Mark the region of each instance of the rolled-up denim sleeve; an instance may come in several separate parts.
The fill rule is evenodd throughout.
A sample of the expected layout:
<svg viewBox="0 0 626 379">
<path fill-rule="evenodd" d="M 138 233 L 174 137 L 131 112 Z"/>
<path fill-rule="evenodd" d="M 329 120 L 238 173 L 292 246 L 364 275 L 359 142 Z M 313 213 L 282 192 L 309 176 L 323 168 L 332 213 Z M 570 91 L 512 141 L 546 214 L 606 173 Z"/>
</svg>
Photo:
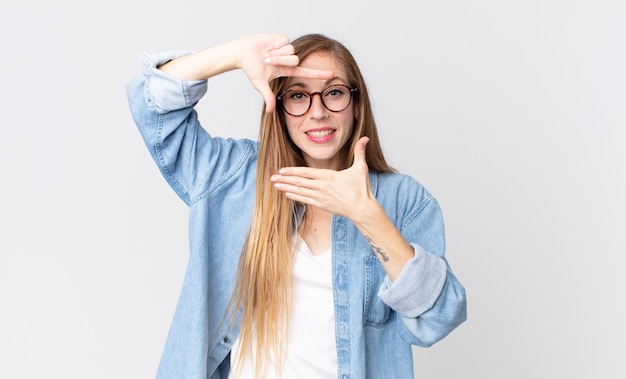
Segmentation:
<svg viewBox="0 0 626 379">
<path fill-rule="evenodd" d="M 417 317 L 432 307 L 440 294 L 446 280 L 446 263 L 440 258 L 433 255 L 426 251 L 420 246 L 415 244 L 411 244 L 415 252 L 415 257 L 408 261 L 400 274 L 393 283 L 387 276 L 382 285 L 378 294 L 383 301 L 392 308 L 405 317 Z"/>
<path fill-rule="evenodd" d="M 158 114 L 162 114 L 172 111 L 192 106 L 198 103 L 207 90 L 207 80 L 189 81 L 182 81 L 169 76 L 156 68 L 169 61 L 191 53 L 186 51 L 172 51 L 154 54 L 145 53 L 141 55 L 141 63 L 143 68 L 143 72 L 148 81 L 148 85 L 145 86 L 146 93 L 145 94 L 146 99 L 154 108 Z"/>
<path fill-rule="evenodd" d="M 409 216 L 410 221 L 404 223 L 402 233 L 414 250 L 415 256 L 407 262 L 400 274 L 393 282 L 387 276 L 380 287 L 378 295 L 381 300 L 400 315 L 409 333 L 408 337 L 414 345 L 427 347 L 442 339 L 459 325 L 466 320 L 467 316 L 465 289 L 455 276 L 445 257 L 445 240 L 442 214 L 437 201 L 427 196 Z"/>
<path fill-rule="evenodd" d="M 172 52 L 141 55 L 142 72 L 130 79 L 126 86 L 129 105 L 134 120 L 153 158 L 167 181 L 183 201 L 190 204 L 201 198 L 205 192 L 215 184 L 222 183 L 236 171 L 242 167 L 256 152 L 255 144 L 247 140 L 236 140 L 229 138 L 213 137 L 201 126 L 195 106 L 207 91 L 207 80 L 192 81 L 175 79 L 157 68 L 161 65 L 189 52 Z"/>
</svg>

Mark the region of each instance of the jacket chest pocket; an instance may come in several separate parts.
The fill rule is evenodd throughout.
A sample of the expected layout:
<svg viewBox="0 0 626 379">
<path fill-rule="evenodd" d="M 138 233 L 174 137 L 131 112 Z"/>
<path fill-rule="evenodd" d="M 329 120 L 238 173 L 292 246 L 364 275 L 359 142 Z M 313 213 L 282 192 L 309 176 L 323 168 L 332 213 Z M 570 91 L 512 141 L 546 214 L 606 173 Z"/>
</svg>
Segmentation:
<svg viewBox="0 0 626 379">
<path fill-rule="evenodd" d="M 365 257 L 365 287 L 363 311 L 363 323 L 365 326 L 378 327 L 382 327 L 396 319 L 396 313 L 379 298 L 378 293 L 381 285 L 386 277 L 386 273 L 382 267 L 377 257 L 373 256 Z"/>
</svg>

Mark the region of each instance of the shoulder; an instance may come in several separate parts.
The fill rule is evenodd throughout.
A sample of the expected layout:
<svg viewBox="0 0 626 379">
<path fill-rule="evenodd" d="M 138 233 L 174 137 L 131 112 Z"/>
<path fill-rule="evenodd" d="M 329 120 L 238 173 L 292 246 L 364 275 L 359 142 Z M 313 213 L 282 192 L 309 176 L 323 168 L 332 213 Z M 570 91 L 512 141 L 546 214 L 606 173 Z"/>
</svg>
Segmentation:
<svg viewBox="0 0 626 379">
<path fill-rule="evenodd" d="M 370 173 L 370 181 L 372 181 L 372 188 L 377 196 L 380 195 L 384 196 L 387 195 L 399 197 L 406 197 L 433 198 L 432 194 L 428 191 L 426 187 L 413 177 L 403 173 Z"/>
<path fill-rule="evenodd" d="M 436 200 L 426 187 L 413 177 L 409 175 L 401 173 L 370 173 L 370 180 L 373 193 L 381 205 L 389 215 L 394 215 L 405 220 L 412 219 L 422 212 L 425 208 L 439 208 L 438 204 Z"/>
</svg>

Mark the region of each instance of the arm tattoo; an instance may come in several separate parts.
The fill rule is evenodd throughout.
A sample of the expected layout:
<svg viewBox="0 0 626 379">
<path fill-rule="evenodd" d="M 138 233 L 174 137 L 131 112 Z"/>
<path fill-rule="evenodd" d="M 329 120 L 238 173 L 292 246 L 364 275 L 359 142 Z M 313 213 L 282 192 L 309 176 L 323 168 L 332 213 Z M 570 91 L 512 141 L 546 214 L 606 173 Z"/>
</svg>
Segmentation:
<svg viewBox="0 0 626 379">
<path fill-rule="evenodd" d="M 372 249 L 376 254 L 380 256 L 380 259 L 384 262 L 389 262 L 389 256 L 378 246 L 376 244 L 372 239 L 371 237 L 367 236 L 364 237 Z"/>
</svg>

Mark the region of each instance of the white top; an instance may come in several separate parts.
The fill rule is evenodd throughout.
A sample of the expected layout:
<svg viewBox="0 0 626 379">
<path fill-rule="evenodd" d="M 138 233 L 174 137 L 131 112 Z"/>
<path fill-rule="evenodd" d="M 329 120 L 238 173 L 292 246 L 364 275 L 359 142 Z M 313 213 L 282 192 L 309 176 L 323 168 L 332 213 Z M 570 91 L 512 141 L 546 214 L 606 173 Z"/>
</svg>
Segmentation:
<svg viewBox="0 0 626 379">
<path fill-rule="evenodd" d="M 293 271 L 294 279 L 294 300 L 289 328 L 287 347 L 282 376 L 278 376 L 274 369 L 274 359 L 270 356 L 268 379 L 276 378 L 289 379 L 314 378 L 319 379 L 337 377 L 337 358 L 335 336 L 335 328 L 334 305 L 332 285 L 332 254 L 331 250 L 316 256 L 312 254 L 306 243 L 302 241 L 295 258 Z M 254 364 L 251 358 L 246 359 L 240 370 L 235 366 L 240 352 L 239 339 L 234 344 L 231 355 L 232 366 L 229 379 L 253 379 Z M 240 375 L 235 376 L 239 371 Z"/>
</svg>

